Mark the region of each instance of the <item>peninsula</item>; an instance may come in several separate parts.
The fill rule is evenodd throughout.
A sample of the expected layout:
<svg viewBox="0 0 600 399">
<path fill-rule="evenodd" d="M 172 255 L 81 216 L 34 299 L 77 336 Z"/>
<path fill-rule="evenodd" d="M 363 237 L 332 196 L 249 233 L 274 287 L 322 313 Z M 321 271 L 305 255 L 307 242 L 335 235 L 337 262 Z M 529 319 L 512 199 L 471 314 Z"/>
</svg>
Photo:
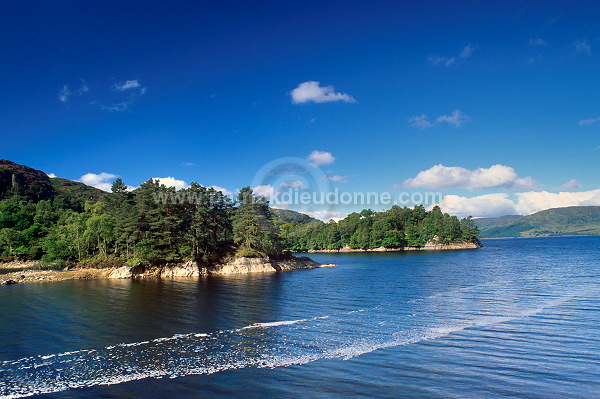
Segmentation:
<svg viewBox="0 0 600 399">
<path fill-rule="evenodd" d="M 44 269 L 46 274 L 30 269 L 15 275 L 4 275 L 4 283 L 54 279 L 111 277 L 116 278 L 194 276 L 217 274 L 268 272 L 313 268 L 323 266 L 309 258 L 292 256 L 292 252 L 341 252 L 479 248 L 478 230 L 471 218 L 460 219 L 443 213 L 438 206 L 427 212 L 423 206 L 410 208 L 394 206 L 387 211 L 377 212 L 368 209 L 351 214 L 341 221 L 325 223 L 298 212 L 270 208 L 267 200 L 246 186 L 234 198 L 196 183 L 180 190 L 160 184 L 158 180 L 149 179 L 131 192 L 119 177 L 113 183 L 110 193 L 73 181 L 50 177 L 44 172 L 0 159 L 0 262 L 34 262 L 34 269 Z"/>
</svg>

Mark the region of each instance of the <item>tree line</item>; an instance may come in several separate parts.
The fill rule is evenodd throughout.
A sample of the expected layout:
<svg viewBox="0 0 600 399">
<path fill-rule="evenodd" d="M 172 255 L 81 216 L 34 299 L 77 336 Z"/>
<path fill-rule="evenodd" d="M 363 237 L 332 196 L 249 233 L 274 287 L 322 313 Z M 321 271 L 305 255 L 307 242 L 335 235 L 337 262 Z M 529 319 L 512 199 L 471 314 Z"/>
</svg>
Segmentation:
<svg viewBox="0 0 600 399">
<path fill-rule="evenodd" d="M 122 263 L 133 265 L 140 263 L 161 264 L 189 259 L 206 264 L 212 264 L 233 256 L 268 257 L 282 256 L 284 249 L 266 200 L 253 194 L 249 187 L 242 189 L 234 200 L 220 192 L 193 182 L 189 188 L 177 190 L 150 179 L 131 193 L 121 179 L 117 179 L 112 186 L 112 190 L 99 201 L 87 201 L 67 193 L 58 194 L 54 198 L 35 202 L 18 195 L 0 201 L 0 258 L 5 259 L 29 259 L 60 263 L 68 262 L 95 265 Z M 180 201 L 183 197 L 194 198 L 194 201 Z"/>
<path fill-rule="evenodd" d="M 394 206 L 389 211 L 375 212 L 368 210 L 351 214 L 341 221 L 325 223 L 313 220 L 307 224 L 303 218 L 293 217 L 284 219 L 274 217 L 265 198 L 255 195 L 249 187 L 243 188 L 234 199 L 218 191 L 193 182 L 189 188 L 177 190 L 150 179 L 130 193 L 121 179 L 116 179 L 111 191 L 98 200 L 88 200 L 69 193 L 60 193 L 48 199 L 32 200 L 15 193 L 0 201 L 0 260 L 17 259 L 41 260 L 50 264 L 76 263 L 80 265 L 159 264 L 184 260 L 194 260 L 203 264 L 214 264 L 236 256 L 259 257 L 281 257 L 292 251 L 303 251 L 311 249 L 338 249 L 346 246 L 363 249 L 379 247 L 395 248 L 406 246 L 422 246 L 435 236 L 443 243 L 461 240 L 476 241 L 478 230 L 471 218 L 461 219 L 442 213 L 438 206 L 427 212 L 421 205 L 411 209 Z"/>
<path fill-rule="evenodd" d="M 389 248 L 414 247 L 421 247 L 431 240 L 444 244 L 460 241 L 475 242 L 478 238 L 479 231 L 471 216 L 460 220 L 456 217 L 442 212 L 439 206 L 435 206 L 428 212 L 421 204 L 412 208 L 394 206 L 386 211 L 376 212 L 369 209 L 364 210 L 359 213 L 352 213 L 342 220 L 325 223 L 312 223 L 300 225 L 289 223 L 279 224 L 285 248 L 295 251 L 318 250 L 330 249 L 335 250 L 345 247 L 356 249 L 369 249 L 381 247 Z"/>
</svg>

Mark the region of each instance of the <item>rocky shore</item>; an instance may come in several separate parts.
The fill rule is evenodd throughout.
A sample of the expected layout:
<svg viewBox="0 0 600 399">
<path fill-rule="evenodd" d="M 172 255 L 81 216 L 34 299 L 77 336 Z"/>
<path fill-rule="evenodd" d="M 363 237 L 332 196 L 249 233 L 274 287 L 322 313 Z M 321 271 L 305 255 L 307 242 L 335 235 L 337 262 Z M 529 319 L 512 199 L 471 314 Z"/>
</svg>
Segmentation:
<svg viewBox="0 0 600 399">
<path fill-rule="evenodd" d="M 366 249 L 354 249 L 349 247 L 345 247 L 338 249 L 314 250 L 308 250 L 307 253 L 342 253 L 365 252 L 387 252 L 410 251 L 446 250 L 478 249 L 484 246 L 478 242 L 457 242 L 446 244 L 441 243 L 435 240 L 431 240 L 422 247 L 411 247 L 389 248 L 382 247 Z"/>
<path fill-rule="evenodd" d="M 132 278 L 162 278 L 185 277 L 196 277 L 212 275 L 246 274 L 251 273 L 264 273 L 338 266 L 333 264 L 321 264 L 307 257 L 292 257 L 281 260 L 274 260 L 266 258 L 240 258 L 223 264 L 212 266 L 201 266 L 192 261 L 161 266 L 140 266 L 132 267 L 124 266 L 116 268 L 97 269 L 85 268 L 77 268 L 59 271 L 47 270 L 22 270 L 0 275 L 0 285 L 7 285 L 31 282 L 56 281 L 86 279 L 111 278 L 121 279 Z M 6 268 L 18 268 L 14 265 Z"/>
</svg>

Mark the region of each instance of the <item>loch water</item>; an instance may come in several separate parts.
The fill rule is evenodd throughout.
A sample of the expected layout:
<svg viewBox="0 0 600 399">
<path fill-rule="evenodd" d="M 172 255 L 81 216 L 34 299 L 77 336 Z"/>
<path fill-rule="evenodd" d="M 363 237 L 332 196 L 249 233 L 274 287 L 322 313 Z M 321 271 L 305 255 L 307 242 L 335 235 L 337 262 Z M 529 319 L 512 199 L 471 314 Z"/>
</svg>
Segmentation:
<svg viewBox="0 0 600 399">
<path fill-rule="evenodd" d="M 309 254 L 312 259 L 340 267 L 262 274 L 138 280 L 85 280 L 0 286 L 0 397 L 103 398 L 296 398 L 362 397 L 379 398 L 487 398 L 506 397 L 539 398 L 600 398 L 600 237 L 550 237 L 525 239 L 483 240 L 484 249 L 456 251 L 329 254 Z"/>
</svg>

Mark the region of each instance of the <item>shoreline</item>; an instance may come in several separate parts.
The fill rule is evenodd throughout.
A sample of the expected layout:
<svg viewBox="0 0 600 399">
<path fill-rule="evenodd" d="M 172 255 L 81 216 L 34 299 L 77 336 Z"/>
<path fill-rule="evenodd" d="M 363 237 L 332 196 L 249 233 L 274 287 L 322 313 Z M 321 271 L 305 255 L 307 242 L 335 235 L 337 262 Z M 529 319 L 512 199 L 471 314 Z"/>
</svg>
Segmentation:
<svg viewBox="0 0 600 399">
<path fill-rule="evenodd" d="M 345 247 L 338 249 L 330 249 L 308 250 L 305 252 L 298 252 L 301 253 L 352 253 L 375 252 L 393 252 L 416 251 L 435 251 L 456 250 L 477 249 L 483 247 L 482 243 L 468 242 L 461 242 L 446 244 L 428 242 L 424 247 L 409 247 L 389 248 L 381 247 L 365 249 L 354 249 L 349 247 Z"/>
<path fill-rule="evenodd" d="M 37 261 L 19 262 L 9 262 L 5 264 L 0 264 L 0 268 L 7 269 L 19 268 L 14 264 L 27 264 L 31 266 L 20 270 L 0 275 L 0 285 L 10 285 L 24 283 L 47 282 L 74 280 L 101 279 L 130 279 L 153 278 L 198 277 L 217 275 L 246 274 L 253 273 L 270 273 L 297 270 L 302 270 L 340 266 L 336 264 L 321 264 L 305 256 L 294 256 L 288 259 L 276 260 L 265 258 L 238 258 L 233 261 L 213 266 L 200 266 L 195 262 L 191 261 L 168 264 L 163 266 L 142 266 L 130 267 L 126 266 L 103 268 L 102 269 L 77 267 L 67 270 L 32 270 L 31 267 L 37 266 Z"/>
</svg>

